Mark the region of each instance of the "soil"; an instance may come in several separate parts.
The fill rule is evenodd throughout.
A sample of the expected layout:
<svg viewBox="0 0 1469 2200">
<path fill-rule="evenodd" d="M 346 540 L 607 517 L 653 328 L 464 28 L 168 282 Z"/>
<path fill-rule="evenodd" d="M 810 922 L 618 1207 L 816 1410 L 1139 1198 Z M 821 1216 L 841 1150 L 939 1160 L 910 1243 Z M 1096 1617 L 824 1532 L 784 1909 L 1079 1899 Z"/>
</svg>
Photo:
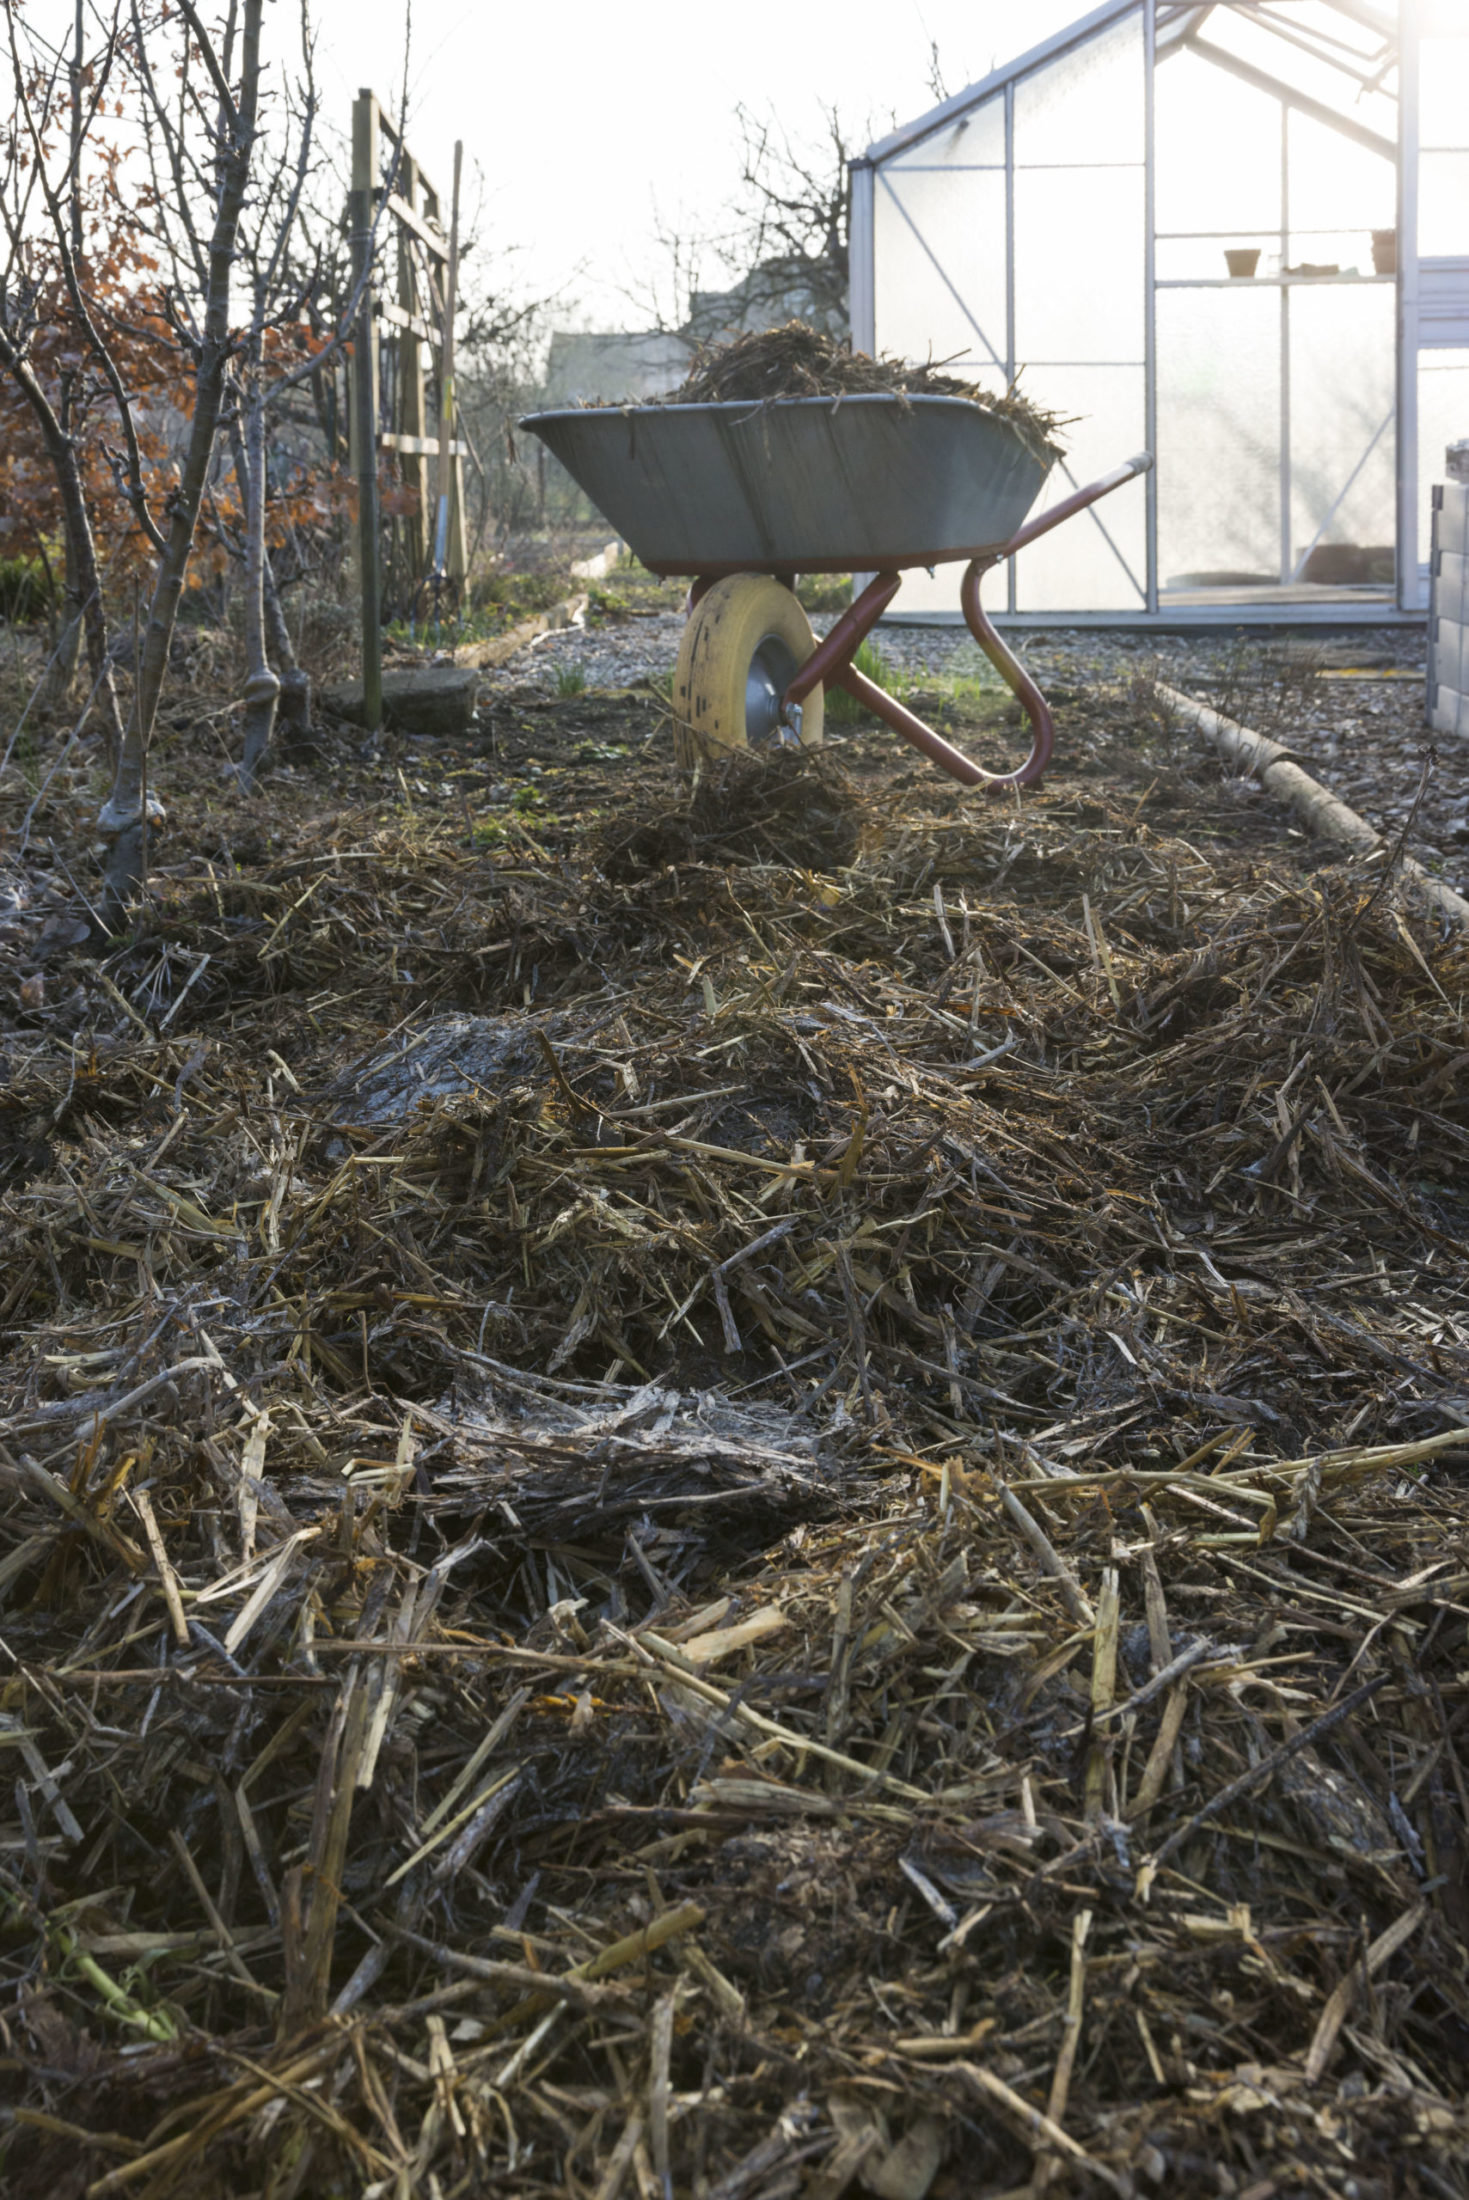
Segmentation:
<svg viewBox="0 0 1469 2200">
<path fill-rule="evenodd" d="M 1039 630 L 1011 638 L 1057 708 L 1062 732 L 1056 768 L 1066 771 L 1070 703 L 1101 683 L 1110 693 L 1153 680 L 1168 682 L 1288 747 L 1313 775 L 1395 842 L 1412 815 L 1404 848 L 1462 894 L 1469 893 L 1469 735 L 1432 734 L 1425 724 L 1426 642 L 1420 629 L 1367 629 L 1348 637 L 1154 636 Z M 590 688 L 660 682 L 672 668 L 682 628 L 681 588 L 620 575 L 612 585 L 612 616 L 593 610 L 586 628 L 562 632 L 503 670 L 490 693 L 554 692 L 557 680 L 583 673 Z M 965 629 L 954 624 L 883 622 L 872 640 L 882 661 L 925 694 L 943 690 L 956 680 L 983 689 L 987 710 L 1004 707 L 1005 692 Z M 813 607 L 812 628 L 824 635 L 841 605 Z M 1253 782 L 1241 782 L 1239 799 L 1271 805 Z M 1185 752 L 1199 737 L 1179 728 L 1176 746 Z"/>
<path fill-rule="evenodd" d="M 1401 746 L 1367 791 L 1388 804 L 1415 749 L 1409 682 L 1357 692 L 1291 659 L 1226 656 L 1050 635 L 1028 645 L 1057 704 L 1057 766 L 1039 792 L 968 795 L 858 717 L 819 754 L 674 770 L 665 694 L 677 628 L 665 596 L 609 575 L 613 608 L 486 676 L 468 732 L 370 745 L 339 724 L 242 799 L 229 688 L 203 678 L 175 698 L 153 761 L 170 812 L 135 928 L 108 941 L 90 921 L 99 761 L 45 723 L 0 786 L 0 1732 L 13 1757 L 0 1814 L 0 2181 L 9 2195 L 697 2194 L 703 2200 L 1166 2192 L 1425 2200 L 1469 2189 L 1464 1587 L 1469 1580 L 1468 951 L 1229 774 L 1159 706 L 1156 679 L 1280 707 L 1359 772 L 1369 725 Z M 1018 711 L 945 634 L 898 628 L 878 636 L 929 719 L 995 769 L 1026 745 Z"/>
</svg>

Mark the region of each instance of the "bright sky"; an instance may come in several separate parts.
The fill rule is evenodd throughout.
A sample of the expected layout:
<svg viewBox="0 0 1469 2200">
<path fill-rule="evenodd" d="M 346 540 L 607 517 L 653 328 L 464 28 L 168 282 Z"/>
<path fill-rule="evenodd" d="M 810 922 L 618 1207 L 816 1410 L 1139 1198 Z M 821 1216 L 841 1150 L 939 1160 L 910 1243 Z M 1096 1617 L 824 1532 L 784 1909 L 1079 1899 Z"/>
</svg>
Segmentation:
<svg viewBox="0 0 1469 2200">
<path fill-rule="evenodd" d="M 662 272 L 654 218 L 686 231 L 716 229 L 738 180 L 737 103 L 777 115 L 795 141 L 820 135 L 822 104 L 835 104 L 859 142 L 932 106 L 929 45 L 937 40 L 944 84 L 951 93 L 1085 12 L 1086 0 L 745 0 L 732 7 L 719 0 L 555 0 L 551 5 L 486 6 L 483 0 L 414 0 L 408 141 L 439 189 L 448 190 L 456 137 L 484 178 L 480 233 L 487 246 L 516 247 L 516 285 L 533 294 L 563 293 L 559 319 L 570 325 L 638 326 L 641 318 L 626 296 Z M 321 94 L 345 129 L 357 88 L 370 86 L 395 113 L 403 83 L 404 0 L 315 0 Z M 266 12 L 281 24 L 289 0 Z"/>
</svg>

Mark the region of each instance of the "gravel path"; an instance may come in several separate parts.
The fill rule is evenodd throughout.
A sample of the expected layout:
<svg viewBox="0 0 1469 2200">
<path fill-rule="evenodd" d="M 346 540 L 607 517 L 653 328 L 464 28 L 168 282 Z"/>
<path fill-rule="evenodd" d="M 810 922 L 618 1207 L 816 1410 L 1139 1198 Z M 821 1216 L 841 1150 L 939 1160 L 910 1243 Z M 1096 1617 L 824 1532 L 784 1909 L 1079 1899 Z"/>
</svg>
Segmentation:
<svg viewBox="0 0 1469 2200">
<path fill-rule="evenodd" d="M 1150 672 L 1288 746 L 1311 771 L 1385 834 L 1401 832 L 1418 792 L 1425 762 L 1433 761 L 1408 843 L 1411 851 L 1461 892 L 1469 890 L 1469 736 L 1431 736 L 1423 721 L 1425 638 L 1422 629 L 1363 630 L 1349 638 L 1291 639 L 1257 635 L 1141 635 L 1055 629 L 1022 636 L 1016 645 L 1044 687 L 1127 683 Z M 683 616 L 668 613 L 559 632 L 541 639 L 484 680 L 486 694 L 551 693 L 578 671 L 588 690 L 623 688 L 665 680 L 676 659 Z M 967 632 L 954 626 L 882 626 L 876 641 L 882 657 L 909 677 L 956 676 L 993 683 L 996 678 Z M 833 622 L 825 615 L 812 621 L 820 634 Z"/>
<path fill-rule="evenodd" d="M 527 689 L 543 694 L 557 692 L 557 676 L 579 668 L 589 689 L 625 688 L 659 679 L 673 669 L 685 620 L 680 613 L 670 613 L 558 630 L 535 640 L 501 667 L 481 675 L 481 695 L 494 696 Z"/>
</svg>

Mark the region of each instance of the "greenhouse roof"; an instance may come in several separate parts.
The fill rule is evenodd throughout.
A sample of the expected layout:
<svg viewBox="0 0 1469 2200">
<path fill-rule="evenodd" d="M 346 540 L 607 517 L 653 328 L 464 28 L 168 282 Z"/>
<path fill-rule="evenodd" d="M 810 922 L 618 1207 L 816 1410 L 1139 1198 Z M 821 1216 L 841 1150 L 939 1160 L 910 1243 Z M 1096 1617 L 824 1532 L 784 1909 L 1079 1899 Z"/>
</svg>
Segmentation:
<svg viewBox="0 0 1469 2200">
<path fill-rule="evenodd" d="M 1396 9 L 1358 0 L 1157 0 L 1156 51 L 1160 63 L 1185 49 L 1388 159 L 1396 158 Z M 1143 0 L 1107 0 L 1074 23 L 868 148 L 868 159 L 882 163 L 972 110 L 1023 76 L 1137 10 Z"/>
</svg>

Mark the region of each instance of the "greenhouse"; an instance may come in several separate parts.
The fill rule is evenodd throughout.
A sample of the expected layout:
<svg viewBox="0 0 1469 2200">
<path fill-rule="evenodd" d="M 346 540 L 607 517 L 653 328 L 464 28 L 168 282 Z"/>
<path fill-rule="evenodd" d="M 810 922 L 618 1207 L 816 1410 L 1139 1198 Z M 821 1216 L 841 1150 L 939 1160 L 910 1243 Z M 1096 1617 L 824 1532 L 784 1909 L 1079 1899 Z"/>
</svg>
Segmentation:
<svg viewBox="0 0 1469 2200">
<path fill-rule="evenodd" d="M 1141 447 L 1156 453 L 1155 471 L 1088 515 L 1019 553 L 991 586 L 995 608 L 1017 621 L 1182 622 L 1413 620 L 1426 609 L 1431 496 L 1449 442 L 1469 435 L 1469 0 L 1220 0 L 1107 0 L 1061 33 L 871 147 L 853 172 L 851 316 L 859 348 L 954 362 L 954 371 L 993 388 L 1012 383 L 1071 422 L 1055 493 L 1095 478 Z M 951 613 L 955 583 L 942 573 L 904 587 L 902 615 Z"/>
</svg>

